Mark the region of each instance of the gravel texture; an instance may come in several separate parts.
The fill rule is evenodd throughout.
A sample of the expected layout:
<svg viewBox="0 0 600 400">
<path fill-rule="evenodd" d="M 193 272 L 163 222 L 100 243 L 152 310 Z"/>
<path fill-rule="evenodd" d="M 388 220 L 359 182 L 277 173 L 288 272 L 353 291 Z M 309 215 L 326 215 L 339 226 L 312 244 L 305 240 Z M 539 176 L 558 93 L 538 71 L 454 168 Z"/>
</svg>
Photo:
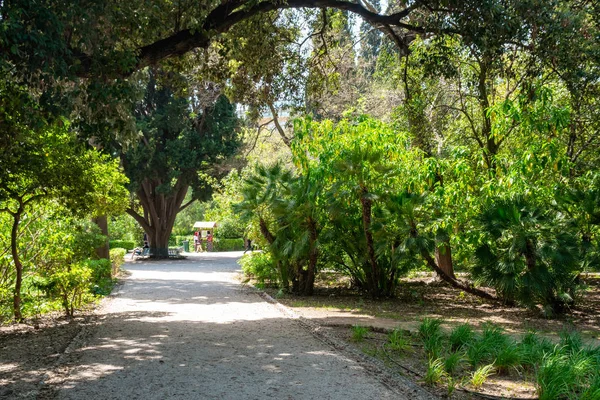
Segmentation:
<svg viewBox="0 0 600 400">
<path fill-rule="evenodd" d="M 265 300 L 256 291 L 244 287 L 235 279 L 239 268 L 236 262 L 241 252 L 194 255 L 185 260 L 128 262 L 125 267 L 131 274 L 99 311 L 94 323 L 84 326 L 61 355 L 53 370 L 47 373 L 37 397 L 49 397 L 63 399 L 305 399 L 427 399 L 432 395 L 399 377 L 392 377 L 380 366 L 319 331 L 319 327 L 295 317 L 282 306 Z"/>
</svg>

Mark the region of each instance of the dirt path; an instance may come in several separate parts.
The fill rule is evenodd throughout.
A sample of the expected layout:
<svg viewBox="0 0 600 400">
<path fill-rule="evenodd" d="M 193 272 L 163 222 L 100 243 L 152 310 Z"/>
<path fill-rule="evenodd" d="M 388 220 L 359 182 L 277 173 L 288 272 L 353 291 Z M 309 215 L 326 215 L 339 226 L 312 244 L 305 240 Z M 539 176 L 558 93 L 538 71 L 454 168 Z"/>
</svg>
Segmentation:
<svg viewBox="0 0 600 400">
<path fill-rule="evenodd" d="M 213 253 L 208 256 L 195 256 L 179 261 L 127 263 L 126 267 L 131 273 L 114 297 L 101 309 L 96 323 L 85 328 L 70 345 L 55 369 L 46 378 L 47 387 L 53 387 L 52 396 L 62 399 L 266 399 L 270 398 L 287 399 L 421 399 L 432 398 L 426 392 L 412 384 L 372 372 L 376 367 L 345 350 L 335 347 L 311 333 L 310 329 L 284 312 L 278 307 L 265 301 L 250 289 L 244 289 L 235 279 L 238 253 Z"/>
</svg>

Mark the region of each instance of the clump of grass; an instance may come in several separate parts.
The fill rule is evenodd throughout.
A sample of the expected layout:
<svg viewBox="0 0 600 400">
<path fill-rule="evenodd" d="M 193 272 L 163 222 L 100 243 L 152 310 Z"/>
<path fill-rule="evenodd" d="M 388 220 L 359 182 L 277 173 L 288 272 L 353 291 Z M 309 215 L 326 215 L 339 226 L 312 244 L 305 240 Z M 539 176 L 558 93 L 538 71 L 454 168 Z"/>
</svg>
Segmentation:
<svg viewBox="0 0 600 400">
<path fill-rule="evenodd" d="M 580 396 L 580 400 L 596 400 L 600 399 L 600 371 L 595 376 L 593 381 L 591 382 L 589 387 L 582 392 Z"/>
<path fill-rule="evenodd" d="M 583 341 L 581 335 L 575 331 L 563 330 L 560 334 L 560 343 L 564 350 L 571 353 L 575 353 L 579 351 L 583 348 Z"/>
<path fill-rule="evenodd" d="M 442 380 L 446 374 L 444 368 L 444 364 L 442 360 L 438 358 L 434 359 L 430 358 L 428 362 L 428 366 L 427 371 L 424 378 L 426 384 L 431 385 L 439 384 Z"/>
<path fill-rule="evenodd" d="M 481 387 L 489 377 L 495 373 L 495 368 L 493 364 L 489 364 L 482 366 L 477 369 L 472 373 L 470 381 L 471 385 L 475 388 Z"/>
<path fill-rule="evenodd" d="M 510 342 L 500 327 L 492 324 L 486 324 L 484 327 L 480 338 L 475 340 L 468 346 L 467 355 L 470 363 L 473 368 L 475 368 L 483 364 L 491 364 L 505 348 L 507 348 Z"/>
<path fill-rule="evenodd" d="M 456 373 L 464 361 L 464 354 L 460 352 L 455 352 L 448 355 L 444 360 L 444 369 L 448 374 L 453 375 Z"/>
<path fill-rule="evenodd" d="M 407 350 L 410 346 L 409 340 L 403 331 L 399 329 L 395 329 L 388 334 L 388 347 L 396 351 L 403 352 Z"/>
<path fill-rule="evenodd" d="M 536 380 L 537 380 L 539 400 L 544 400 L 557 399 L 566 397 L 577 394 L 584 393 L 587 397 L 592 396 L 594 392 L 600 393 L 600 384 L 597 383 L 600 364 L 597 353 L 600 349 L 592 350 L 580 350 L 573 353 L 573 347 L 567 346 L 556 346 L 553 352 L 545 355 L 537 372 Z"/>
<path fill-rule="evenodd" d="M 536 368 L 536 366 L 540 364 L 544 356 L 544 354 L 553 351 L 553 346 L 546 338 L 540 338 L 536 332 L 528 332 L 522 339 L 519 345 L 521 362 L 521 366 L 532 370 Z"/>
<path fill-rule="evenodd" d="M 368 328 L 360 325 L 354 325 L 352 328 L 352 340 L 356 342 L 362 342 L 368 334 L 369 330 Z"/>
<path fill-rule="evenodd" d="M 455 351 L 463 348 L 472 342 L 475 336 L 471 326 L 468 324 L 463 324 L 454 328 L 451 332 L 449 338 L 450 345 L 452 350 Z"/>
<path fill-rule="evenodd" d="M 441 329 L 441 320 L 435 319 L 425 318 L 421 323 L 419 327 L 419 336 L 423 341 L 424 349 L 428 357 L 429 358 L 438 359 L 441 353 L 443 345 L 443 335 Z"/>
<path fill-rule="evenodd" d="M 510 341 L 506 346 L 499 351 L 494 362 L 495 367 L 497 368 L 499 372 L 506 372 L 510 367 L 518 368 L 521 364 L 522 359 L 521 354 L 521 350 L 514 341 Z"/>
</svg>

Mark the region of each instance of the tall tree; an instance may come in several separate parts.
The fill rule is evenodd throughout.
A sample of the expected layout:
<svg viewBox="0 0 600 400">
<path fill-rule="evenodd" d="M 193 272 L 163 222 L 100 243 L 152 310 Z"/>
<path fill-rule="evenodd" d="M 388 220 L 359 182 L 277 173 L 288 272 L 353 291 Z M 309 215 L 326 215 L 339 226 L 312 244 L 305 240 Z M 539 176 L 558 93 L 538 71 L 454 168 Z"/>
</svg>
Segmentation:
<svg viewBox="0 0 600 400">
<path fill-rule="evenodd" d="M 149 236 L 152 255 L 156 257 L 168 257 L 168 243 L 177 213 L 198 199 L 206 199 L 210 193 L 210 175 L 216 175 L 214 165 L 235 152 L 239 143 L 237 131 L 238 123 L 234 105 L 214 87 L 210 85 L 192 87 L 187 90 L 188 96 L 184 97 L 175 88 L 173 80 L 152 70 L 147 82 L 145 98 L 136 106 L 136 117 L 140 133 L 139 143 L 129 149 L 124 149 L 121 157 L 127 176 L 131 179 L 130 189 L 138 201 L 142 211 L 134 205 L 126 211 L 135 218 Z M 183 205 L 184 198 L 191 187 L 193 196 Z"/>
</svg>

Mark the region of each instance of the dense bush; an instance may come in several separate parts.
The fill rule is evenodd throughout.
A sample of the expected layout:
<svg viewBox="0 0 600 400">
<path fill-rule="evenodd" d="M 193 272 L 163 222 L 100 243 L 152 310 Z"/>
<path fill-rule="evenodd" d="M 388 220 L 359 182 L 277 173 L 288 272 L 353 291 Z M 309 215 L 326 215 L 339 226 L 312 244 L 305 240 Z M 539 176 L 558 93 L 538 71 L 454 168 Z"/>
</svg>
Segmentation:
<svg viewBox="0 0 600 400">
<path fill-rule="evenodd" d="M 279 274 L 270 254 L 265 252 L 254 252 L 245 255 L 238 261 L 245 275 L 254 279 L 260 284 L 263 285 L 266 283 L 273 283 L 278 281 Z"/>
<path fill-rule="evenodd" d="M 98 267 L 98 271 L 94 271 L 87 262 L 81 262 L 74 265 L 68 270 L 63 270 L 52 275 L 48 283 L 48 287 L 50 293 L 58 295 L 62 301 L 63 308 L 67 316 L 73 317 L 75 309 L 81 306 L 89 295 L 88 289 L 92 279 L 92 275 L 102 273 L 102 268 L 99 264 L 94 266 Z"/>
<path fill-rule="evenodd" d="M 124 262 L 124 258 L 127 253 L 127 250 L 123 248 L 114 248 L 110 250 L 110 259 L 112 266 L 112 277 L 116 277 L 120 271 L 120 269 Z"/>
<path fill-rule="evenodd" d="M 223 218 L 225 219 L 219 220 L 218 227 L 215 231 L 215 235 L 217 238 L 232 239 L 241 238 L 244 234 L 244 227 L 238 219 L 228 218 Z"/>
<path fill-rule="evenodd" d="M 111 240 L 110 242 L 109 240 L 109 245 L 110 249 L 122 248 L 129 251 L 130 250 L 134 249 L 136 246 L 134 241 L 120 240 Z"/>
<path fill-rule="evenodd" d="M 234 239 L 229 239 L 217 238 L 214 242 L 214 251 L 238 251 L 245 250 L 244 239 L 240 238 Z"/>
</svg>

